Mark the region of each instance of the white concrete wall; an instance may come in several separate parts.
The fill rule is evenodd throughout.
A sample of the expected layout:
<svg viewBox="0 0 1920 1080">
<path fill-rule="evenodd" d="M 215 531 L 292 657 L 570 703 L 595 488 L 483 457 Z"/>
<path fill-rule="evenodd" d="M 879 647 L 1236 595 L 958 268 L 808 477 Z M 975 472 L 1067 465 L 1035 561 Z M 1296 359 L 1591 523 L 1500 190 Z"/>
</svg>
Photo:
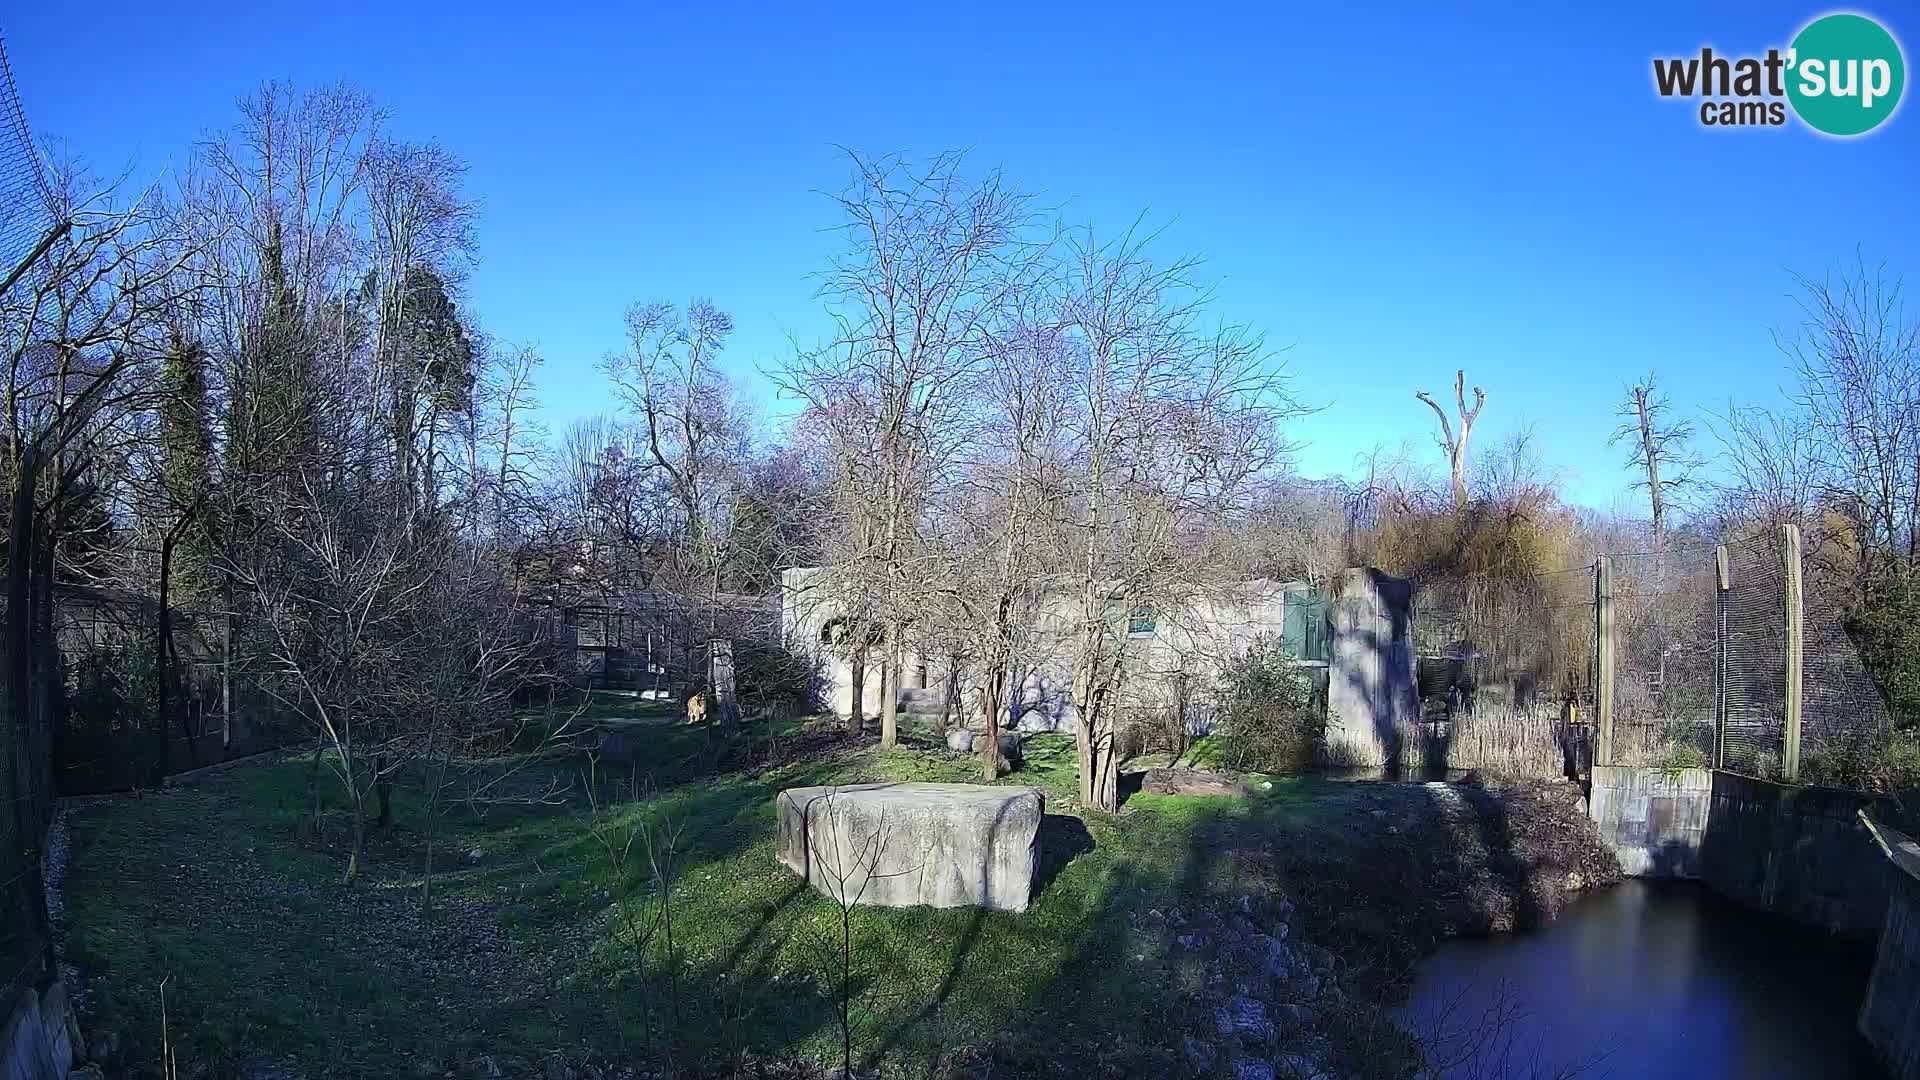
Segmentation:
<svg viewBox="0 0 1920 1080">
<path fill-rule="evenodd" d="M 1306 583 L 1257 580 L 1243 583 L 1231 599 L 1201 598 L 1183 610 L 1158 612 L 1153 632 L 1128 637 L 1129 677 L 1123 689 L 1123 704 L 1145 708 L 1172 703 L 1179 674 L 1184 674 L 1196 702 L 1205 704 L 1227 660 L 1244 652 L 1257 635 L 1283 632 L 1286 593 L 1307 589 Z M 1063 592 L 1043 596 L 1023 624 L 1027 637 L 1018 653 L 1023 663 L 1019 692 L 1010 712 L 1021 731 L 1076 731 L 1080 716 L 1072 697 L 1073 632 L 1079 618 L 1078 597 Z M 829 589 L 825 572 L 815 568 L 795 568 L 783 572 L 782 625 L 789 644 L 813 657 L 823 674 L 823 705 L 839 716 L 850 715 L 853 691 L 851 664 L 821 639 L 822 630 L 845 613 L 846 605 Z M 914 688 L 920 666 L 926 666 L 928 688 L 937 696 L 949 674 L 949 660 L 936 654 L 923 656 L 909 647 L 904 660 L 908 688 Z M 880 706 L 881 681 L 878 649 L 866 669 L 866 714 L 876 715 Z M 975 702 L 962 672 L 962 706 L 971 721 Z"/>
</svg>

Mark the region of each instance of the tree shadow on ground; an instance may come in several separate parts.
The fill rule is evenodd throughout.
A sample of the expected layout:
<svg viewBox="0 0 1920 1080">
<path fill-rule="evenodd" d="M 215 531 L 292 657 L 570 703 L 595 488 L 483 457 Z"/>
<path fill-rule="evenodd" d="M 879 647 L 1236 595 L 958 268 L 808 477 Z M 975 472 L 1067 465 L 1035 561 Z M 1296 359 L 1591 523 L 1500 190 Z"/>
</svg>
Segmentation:
<svg viewBox="0 0 1920 1080">
<path fill-rule="evenodd" d="M 1063 869 L 1076 857 L 1094 851 L 1095 843 L 1083 820 L 1075 816 L 1047 814 L 1042 817 L 1036 839 L 1038 853 L 1032 895 L 1035 900 L 1044 894 Z"/>
</svg>

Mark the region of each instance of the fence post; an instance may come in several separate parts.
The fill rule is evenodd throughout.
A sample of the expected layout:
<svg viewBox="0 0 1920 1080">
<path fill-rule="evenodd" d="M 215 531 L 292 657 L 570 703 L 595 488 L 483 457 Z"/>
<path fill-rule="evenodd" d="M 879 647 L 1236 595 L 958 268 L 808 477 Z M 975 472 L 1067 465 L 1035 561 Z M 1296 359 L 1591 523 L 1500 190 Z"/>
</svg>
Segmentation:
<svg viewBox="0 0 1920 1080">
<path fill-rule="evenodd" d="M 221 640 L 221 699 L 223 714 L 223 727 L 222 742 L 223 750 L 230 750 L 232 746 L 232 726 L 233 714 L 231 662 L 232 646 L 232 605 L 229 593 L 224 589 L 222 595 Z"/>
<path fill-rule="evenodd" d="M 1716 629 L 1715 729 L 1714 740 L 1713 767 L 1717 769 L 1724 768 L 1724 759 L 1727 713 L 1727 695 L 1726 686 L 1728 666 L 1727 613 L 1730 585 L 1729 556 L 1727 546 L 1717 545 L 1715 553 L 1717 582 L 1716 607 L 1717 624 Z"/>
<path fill-rule="evenodd" d="M 1803 605 L 1801 559 L 1801 539 L 1797 524 L 1782 525 L 1782 554 L 1784 574 L 1786 635 L 1784 703 L 1785 722 L 1783 760 L 1784 777 L 1789 782 L 1797 782 L 1799 775 L 1802 729 L 1803 627 Z"/>
<path fill-rule="evenodd" d="M 1599 555 L 1595 565 L 1595 651 L 1594 670 L 1597 742 L 1595 762 L 1602 765 L 1614 764 L 1614 657 L 1611 556 Z"/>
</svg>

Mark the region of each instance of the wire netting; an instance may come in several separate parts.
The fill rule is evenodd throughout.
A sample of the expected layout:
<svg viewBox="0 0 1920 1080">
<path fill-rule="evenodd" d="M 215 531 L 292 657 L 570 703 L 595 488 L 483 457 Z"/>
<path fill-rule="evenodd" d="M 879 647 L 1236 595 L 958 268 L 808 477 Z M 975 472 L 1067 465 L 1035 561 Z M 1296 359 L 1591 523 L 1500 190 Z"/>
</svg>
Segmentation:
<svg viewBox="0 0 1920 1080">
<path fill-rule="evenodd" d="M 1724 730 L 1721 766 L 1758 777 L 1776 778 L 1783 774 L 1787 641 L 1786 624 L 1786 579 L 1781 540 L 1772 530 L 1727 545 L 1728 588 L 1721 598 L 1720 611 L 1725 688 L 1723 704 Z"/>
<path fill-rule="evenodd" d="M 1891 716 L 1846 627 L 1854 602 L 1848 581 L 1819 567 L 1814 558 L 1804 559 L 1803 590 L 1802 730 L 1799 780 L 1808 783 L 1861 788 L 1870 787 L 1892 729 Z"/>
<path fill-rule="evenodd" d="M 159 607 L 156 599 L 127 591 L 63 585 L 56 590 L 55 633 L 68 694 L 55 745 L 56 788 L 64 796 L 119 791 L 155 783 L 164 776 L 256 752 L 282 741 L 271 710 L 254 701 L 241 720 L 229 698 L 232 681 L 226 659 L 233 629 L 219 611 L 170 610 L 172 650 L 167 716 L 157 714 L 157 686 L 163 667 L 158 645 Z"/>
<path fill-rule="evenodd" d="M 0 610 L 0 718 L 0 1000 L 14 1001 L 22 988 L 36 987 L 51 975 L 52 953 L 41 874 L 41 855 L 53 813 L 52 742 L 59 675 L 51 646 L 50 601 L 43 584 L 30 580 L 19 605 Z M 0 45 L 0 276 L 9 275 L 36 248 L 53 223 L 52 201 L 5 57 Z M 9 560 L 30 560 L 36 551 L 8 550 Z"/>
<path fill-rule="evenodd" d="M 1712 545 L 1676 543 L 1656 552 L 1610 556 L 1613 604 L 1614 662 L 1614 765 L 1650 765 L 1674 762 L 1707 765 L 1713 756 L 1719 685 L 1716 558 Z"/>
<path fill-rule="evenodd" d="M 0 44 L 0 275 L 10 270 L 38 244 L 53 221 L 51 192 L 39 161 L 4 52 L 4 46 Z"/>
<path fill-rule="evenodd" d="M 1576 706 L 1586 695 L 1592 648 L 1591 568 L 1577 567 L 1553 573 L 1503 576 L 1481 574 L 1443 577 L 1420 582 L 1413 622 L 1421 705 L 1418 730 L 1400 733 L 1410 766 L 1426 771 L 1483 768 L 1514 775 L 1557 777 L 1579 769 L 1586 752 Z"/>
</svg>

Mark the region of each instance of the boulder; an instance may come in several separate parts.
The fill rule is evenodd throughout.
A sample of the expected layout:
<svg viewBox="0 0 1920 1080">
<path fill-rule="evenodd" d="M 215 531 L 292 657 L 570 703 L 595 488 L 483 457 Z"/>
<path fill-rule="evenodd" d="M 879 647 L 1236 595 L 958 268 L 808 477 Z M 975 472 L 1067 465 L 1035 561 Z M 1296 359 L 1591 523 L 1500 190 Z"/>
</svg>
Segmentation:
<svg viewBox="0 0 1920 1080">
<path fill-rule="evenodd" d="M 999 736 L 1000 760 L 1010 769 L 1018 768 L 1022 760 L 1020 739 L 1017 735 L 1004 733 Z M 977 736 L 975 740 L 975 748 L 984 755 L 985 747 L 984 736 Z"/>
<path fill-rule="evenodd" d="M 1015 913 L 1027 909 L 1038 860 L 1037 839 L 1045 798 L 1033 788 L 933 783 L 884 783 L 831 787 L 805 787 L 783 790 L 776 799 L 779 828 L 778 861 L 834 900 L 879 906 L 981 906 Z"/>
<path fill-rule="evenodd" d="M 972 750 L 975 736 L 971 730 L 962 728 L 949 731 L 946 737 L 946 743 L 949 749 L 961 753 L 967 753 Z"/>
<path fill-rule="evenodd" d="M 1265 1003 L 1255 998 L 1243 994 L 1232 997 L 1226 1005 L 1215 1009 L 1216 1028 L 1219 1034 L 1225 1036 L 1236 1034 L 1264 1041 L 1273 1039 L 1275 1031 L 1274 1024 L 1269 1017 Z"/>
<path fill-rule="evenodd" d="M 1252 790 L 1240 779 L 1232 775 L 1208 770 L 1180 767 L 1147 769 L 1142 777 L 1142 789 L 1155 794 L 1174 795 L 1248 795 Z"/>
</svg>

